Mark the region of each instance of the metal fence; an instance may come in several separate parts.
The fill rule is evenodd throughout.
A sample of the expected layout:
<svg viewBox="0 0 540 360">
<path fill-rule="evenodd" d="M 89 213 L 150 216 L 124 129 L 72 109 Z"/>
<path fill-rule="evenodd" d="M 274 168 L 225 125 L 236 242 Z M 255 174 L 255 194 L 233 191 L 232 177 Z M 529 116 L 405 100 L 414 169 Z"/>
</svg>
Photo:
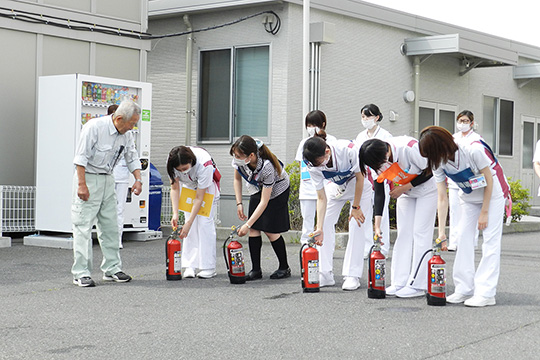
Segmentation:
<svg viewBox="0 0 540 360">
<path fill-rule="evenodd" d="M 162 185 L 162 193 L 161 216 L 161 225 L 164 226 L 170 225 L 170 223 L 172 216 L 172 205 L 170 197 L 170 186 Z M 218 201 L 218 205 L 216 211 L 215 220 L 215 224 L 218 225 L 221 223 L 220 218 L 220 204 Z M 183 224 L 184 222 L 183 212 L 179 212 L 179 224 Z"/>
<path fill-rule="evenodd" d="M 31 232 L 35 231 L 35 186 L 10 186 L 0 185 L 0 221 L 1 225 L 0 232 L 0 237 L 3 232 Z"/>
</svg>

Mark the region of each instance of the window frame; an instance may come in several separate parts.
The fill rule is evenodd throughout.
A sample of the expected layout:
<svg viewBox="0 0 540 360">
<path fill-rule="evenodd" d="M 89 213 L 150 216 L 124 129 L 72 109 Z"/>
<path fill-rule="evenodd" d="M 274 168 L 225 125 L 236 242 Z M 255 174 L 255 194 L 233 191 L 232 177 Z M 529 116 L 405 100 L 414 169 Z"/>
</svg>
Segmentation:
<svg viewBox="0 0 540 360">
<path fill-rule="evenodd" d="M 272 95 L 272 70 L 273 66 L 272 59 L 272 43 L 255 43 L 249 44 L 225 46 L 220 46 L 204 48 L 199 49 L 198 93 L 198 103 L 197 107 L 199 116 L 197 116 L 197 131 L 196 138 L 197 144 L 233 144 L 240 136 L 235 136 L 236 128 L 236 92 L 237 88 L 236 81 L 236 65 L 237 57 L 236 53 L 237 49 L 242 49 L 260 47 L 268 47 L 268 97 L 267 120 L 267 136 L 256 136 L 266 144 L 270 144 L 271 135 L 271 117 Z M 203 140 L 201 136 L 201 120 L 200 116 L 203 104 L 201 100 L 203 88 L 202 84 L 203 80 L 201 68 L 203 53 L 221 50 L 229 50 L 231 58 L 230 67 L 231 65 L 229 84 L 230 88 L 229 107 L 229 140 Z"/>
<path fill-rule="evenodd" d="M 488 94 L 483 94 L 482 103 L 483 105 L 485 101 L 485 97 L 496 99 L 495 119 L 494 123 L 495 127 L 495 140 L 494 144 L 489 144 L 492 148 L 493 151 L 498 157 L 511 159 L 515 156 L 515 151 L 514 147 L 515 141 L 515 129 L 516 113 L 515 100 L 508 98 L 495 96 Z M 511 126 L 512 130 L 511 145 L 511 154 L 501 154 L 500 151 L 501 136 L 500 132 L 501 126 L 501 111 L 500 109 L 501 101 L 507 101 L 512 103 L 512 122 Z M 482 112 L 482 130 L 484 130 L 485 117 Z"/>
<path fill-rule="evenodd" d="M 454 125 L 452 130 L 452 134 L 456 133 L 456 121 L 455 117 L 459 114 L 457 105 L 451 105 L 453 104 L 434 102 L 436 101 L 419 100 L 419 108 L 423 108 L 430 109 L 434 110 L 434 116 L 435 114 L 434 123 L 435 126 L 440 126 L 440 111 L 446 111 L 454 113 L 454 117 L 453 121 Z M 423 129 L 419 129 L 419 133 L 420 131 Z"/>
</svg>

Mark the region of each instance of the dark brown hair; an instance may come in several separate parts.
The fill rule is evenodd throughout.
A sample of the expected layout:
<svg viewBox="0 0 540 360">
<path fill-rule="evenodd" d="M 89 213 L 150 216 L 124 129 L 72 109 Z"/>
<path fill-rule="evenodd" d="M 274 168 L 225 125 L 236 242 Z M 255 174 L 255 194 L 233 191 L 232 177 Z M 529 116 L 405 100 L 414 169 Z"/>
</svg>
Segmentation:
<svg viewBox="0 0 540 360">
<path fill-rule="evenodd" d="M 196 156 L 189 147 L 183 146 L 177 146 L 172 149 L 169 153 L 167 164 L 167 172 L 169 176 L 171 184 L 175 184 L 175 170 L 178 166 L 187 164 L 191 164 L 192 168 L 196 163 Z"/>
<path fill-rule="evenodd" d="M 426 174 L 430 174 L 432 170 L 438 168 L 442 163 L 446 163 L 450 160 L 453 160 L 455 153 L 458 149 L 458 147 L 454 140 L 452 134 L 442 127 L 436 126 L 428 126 L 421 131 L 419 142 L 419 146 L 420 154 L 428 159 L 428 166 L 426 170 Z"/>
</svg>

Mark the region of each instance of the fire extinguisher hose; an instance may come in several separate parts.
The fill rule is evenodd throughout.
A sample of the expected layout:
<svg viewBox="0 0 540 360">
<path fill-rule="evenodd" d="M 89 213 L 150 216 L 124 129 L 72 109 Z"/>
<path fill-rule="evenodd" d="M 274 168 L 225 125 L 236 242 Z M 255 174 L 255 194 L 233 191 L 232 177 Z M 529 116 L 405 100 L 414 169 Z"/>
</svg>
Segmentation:
<svg viewBox="0 0 540 360">
<path fill-rule="evenodd" d="M 415 280 L 420 268 L 424 258 L 427 254 L 433 251 L 433 249 L 429 249 L 423 254 L 420 260 L 413 278 L 411 281 L 412 282 L 408 285 L 412 286 Z"/>
<path fill-rule="evenodd" d="M 231 236 L 230 236 L 224 241 L 223 246 L 223 254 L 227 268 L 227 271 L 229 271 L 229 263 L 226 254 L 227 242 L 233 237 Z"/>
<path fill-rule="evenodd" d="M 368 261 L 368 287 L 372 285 L 373 281 L 373 280 L 371 277 L 371 255 L 375 246 L 376 245 L 372 245 L 369 252 Z"/>
</svg>

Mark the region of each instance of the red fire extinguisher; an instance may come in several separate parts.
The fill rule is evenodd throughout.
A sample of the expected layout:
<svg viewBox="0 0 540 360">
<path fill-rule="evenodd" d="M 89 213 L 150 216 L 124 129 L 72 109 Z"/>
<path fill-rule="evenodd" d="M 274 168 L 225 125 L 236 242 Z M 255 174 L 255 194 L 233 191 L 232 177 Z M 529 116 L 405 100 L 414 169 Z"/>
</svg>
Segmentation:
<svg viewBox="0 0 540 360">
<path fill-rule="evenodd" d="M 428 262 L 428 281 L 427 302 L 428 305 L 438 306 L 442 306 L 446 305 L 446 271 L 445 267 L 446 263 L 440 255 L 442 241 L 436 238 L 433 250 L 433 257 Z"/>
<path fill-rule="evenodd" d="M 433 248 L 426 251 L 421 258 L 414 276 L 410 284 L 411 286 L 414 282 L 424 258 L 428 253 L 433 252 L 433 256 L 428 262 L 428 270 L 427 274 L 428 278 L 428 287 L 426 295 L 428 305 L 437 306 L 446 306 L 446 273 L 445 268 L 446 263 L 440 255 L 441 246 L 443 241 L 437 238 L 434 242 Z"/>
<path fill-rule="evenodd" d="M 368 282 L 369 280 L 368 289 L 368 298 L 378 299 L 382 299 L 386 297 L 385 284 L 385 280 L 386 260 L 385 256 L 381 253 L 381 238 L 375 235 L 374 240 L 374 245 L 371 247 L 370 252 L 368 268 Z"/>
<path fill-rule="evenodd" d="M 169 236 L 166 242 L 166 276 L 167 280 L 182 280 L 181 267 L 181 249 L 182 245 L 178 236 L 181 229 L 174 229 L 173 233 Z"/>
<path fill-rule="evenodd" d="M 244 262 L 243 249 L 242 244 L 234 239 L 235 236 L 238 235 L 238 227 L 232 226 L 232 231 L 228 238 L 225 241 L 223 245 L 223 253 L 225 260 L 228 272 L 229 279 L 231 284 L 244 284 L 246 281 L 245 267 Z"/>
<path fill-rule="evenodd" d="M 319 279 L 319 254 L 317 249 L 315 245 L 315 240 L 313 234 L 310 234 L 309 238 L 307 243 L 303 244 L 300 250 L 301 281 L 303 290 L 303 292 L 320 292 Z"/>
</svg>

